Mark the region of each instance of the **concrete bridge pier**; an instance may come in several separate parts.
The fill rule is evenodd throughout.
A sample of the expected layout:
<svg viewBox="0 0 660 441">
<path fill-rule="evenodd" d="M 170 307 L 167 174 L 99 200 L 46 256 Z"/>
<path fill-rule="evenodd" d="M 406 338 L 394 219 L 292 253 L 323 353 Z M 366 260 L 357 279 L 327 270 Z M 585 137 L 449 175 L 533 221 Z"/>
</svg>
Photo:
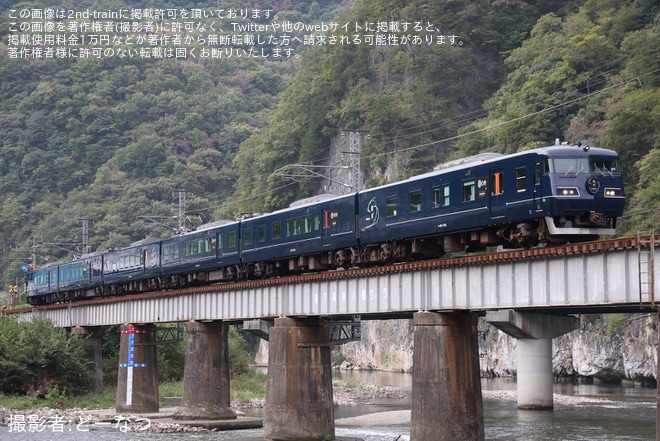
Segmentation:
<svg viewBox="0 0 660 441">
<path fill-rule="evenodd" d="M 116 412 L 121 413 L 153 413 L 159 411 L 156 334 L 156 326 L 152 324 L 129 324 L 121 326 L 118 378 L 116 401 Z"/>
<path fill-rule="evenodd" d="M 308 319 L 278 318 L 270 329 L 267 391 L 264 422 L 264 436 L 266 440 L 306 441 L 335 439 L 331 365 L 328 328 L 319 320 Z"/>
<path fill-rule="evenodd" d="M 472 313 L 458 312 L 445 313 L 419 312 L 413 316 L 414 336 L 412 399 L 411 424 L 411 441 L 485 441 L 482 396 L 478 360 L 477 329 L 477 315 Z"/>
<path fill-rule="evenodd" d="M 102 349 L 103 337 L 106 332 L 107 327 L 92 327 L 90 331 L 94 342 L 94 357 L 95 379 L 95 384 L 94 389 L 96 393 L 101 393 L 104 387 L 103 370 L 103 364 Z"/>
<path fill-rule="evenodd" d="M 512 310 L 487 311 L 486 321 L 511 336 L 517 338 L 517 380 L 518 408 L 522 409 L 539 410 L 553 409 L 553 390 L 552 339 L 579 328 L 580 320 L 576 317 L 534 313 L 524 313 Z"/>
<path fill-rule="evenodd" d="M 94 349 L 94 373 L 95 371 L 94 380 L 94 391 L 97 393 L 101 393 L 104 387 L 103 368 L 102 348 L 103 338 L 108 327 L 102 326 L 86 327 L 76 326 L 71 329 L 72 334 L 89 335 L 93 339 Z"/>
<path fill-rule="evenodd" d="M 184 373 L 182 408 L 173 418 L 178 419 L 235 419 L 236 415 L 230 407 L 230 387 L 228 337 L 229 329 L 227 323 L 221 321 L 203 322 L 191 321 L 186 323 L 187 339 Z"/>
</svg>

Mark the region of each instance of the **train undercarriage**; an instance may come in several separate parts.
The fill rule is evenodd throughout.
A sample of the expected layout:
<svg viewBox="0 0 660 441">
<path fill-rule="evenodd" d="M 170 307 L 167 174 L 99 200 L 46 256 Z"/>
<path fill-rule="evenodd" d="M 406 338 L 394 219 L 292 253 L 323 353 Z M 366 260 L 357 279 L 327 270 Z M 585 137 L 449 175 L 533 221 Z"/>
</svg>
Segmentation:
<svg viewBox="0 0 660 441">
<path fill-rule="evenodd" d="M 521 248 L 595 240 L 602 235 L 614 235 L 616 220 L 599 213 L 586 213 L 573 216 L 544 217 L 517 223 L 497 224 L 481 229 L 410 239 L 401 239 L 287 258 L 281 260 L 246 263 L 185 274 L 162 275 L 140 280 L 134 280 L 99 286 L 52 293 L 31 299 L 41 304 L 68 302 L 101 297 L 109 297 L 155 291 L 179 289 L 208 284 L 279 277 L 300 273 L 343 269 L 439 258 L 449 253 L 469 253 L 485 251 L 490 247 Z"/>
</svg>

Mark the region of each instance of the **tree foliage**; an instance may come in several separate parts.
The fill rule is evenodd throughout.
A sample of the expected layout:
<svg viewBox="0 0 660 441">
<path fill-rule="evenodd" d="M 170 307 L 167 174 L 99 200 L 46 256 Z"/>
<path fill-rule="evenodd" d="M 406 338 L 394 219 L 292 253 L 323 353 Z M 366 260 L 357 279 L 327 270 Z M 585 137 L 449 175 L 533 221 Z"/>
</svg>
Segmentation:
<svg viewBox="0 0 660 441">
<path fill-rule="evenodd" d="M 612 148 L 621 153 L 631 212 L 642 199 L 634 197 L 643 168 L 635 165 L 658 146 L 659 23 L 657 2 L 642 0 L 503 1 L 497 0 L 426 2 L 420 0 L 358 0 L 341 9 L 342 1 L 270 1 L 258 6 L 276 9 L 281 19 L 349 23 L 336 29 L 337 37 L 355 38 L 352 24 L 405 23 L 412 29 L 386 32 L 397 38 L 412 36 L 414 26 L 433 25 L 432 35 L 455 36 L 454 44 L 345 44 L 311 46 L 287 62 L 225 58 L 222 62 L 130 59 L 16 60 L 8 58 L 1 44 L 0 129 L 0 286 L 20 278 L 19 267 L 35 254 L 38 263 L 69 258 L 72 253 L 46 243 L 81 243 L 79 219 L 91 219 L 90 244 L 93 250 L 122 246 L 146 237 L 171 235 L 176 222 L 172 215 L 178 190 L 189 191 L 188 210 L 197 213 L 196 223 L 237 216 L 241 212 L 271 211 L 319 191 L 318 180 L 290 184 L 272 174 L 289 163 L 327 165 L 331 143 L 343 129 L 371 134 L 362 147 L 361 169 L 369 187 L 419 173 L 444 160 L 485 151 L 513 152 L 553 143 L 555 138 Z M 92 0 L 76 4 L 62 0 L 71 10 L 96 3 Z M 227 7 L 240 7 L 240 2 L 227 2 Z"/>
<path fill-rule="evenodd" d="M 478 109 L 486 98 L 497 89 L 503 70 L 502 55 L 519 46 L 539 16 L 549 8 L 557 7 L 558 2 L 538 2 L 534 6 L 525 2 L 461 1 L 435 3 L 412 1 L 361 0 L 338 16 L 337 22 L 363 24 L 393 20 L 411 27 L 407 30 L 392 31 L 404 43 L 388 45 L 350 44 L 324 46 L 308 52 L 295 78 L 269 116 L 267 125 L 243 143 L 234 161 L 239 178 L 237 198 L 243 211 L 269 210 L 318 191 L 318 182 L 289 185 L 272 177 L 273 170 L 288 164 L 318 164 L 326 161 L 330 140 L 342 130 L 359 130 L 370 134 L 370 140 L 362 149 L 362 164 L 368 185 L 375 185 L 428 170 L 429 164 L 439 163 L 448 150 L 447 145 L 436 141 L 454 136 L 462 115 Z M 448 38 L 445 43 L 411 44 L 404 39 L 414 33 L 412 27 L 429 26 Z M 336 31 L 351 41 L 356 31 L 350 28 Z"/>
<path fill-rule="evenodd" d="M 68 395 L 87 391 L 91 383 L 92 375 L 91 358 L 86 351 L 84 338 L 69 334 L 67 330 L 54 327 L 48 320 L 36 319 L 30 322 L 20 322 L 3 316 L 0 320 L 0 383 L 0 391 L 6 394 L 24 394 L 42 398 L 55 388 L 60 392 Z"/>
<path fill-rule="evenodd" d="M 629 198 L 628 210 L 633 213 L 660 207 L 660 200 L 639 185 L 643 172 L 651 172 L 647 164 L 654 163 L 653 156 L 647 160 L 643 159 L 660 147 L 660 117 L 658 112 L 660 63 L 659 9 L 657 3 L 630 1 L 590 0 L 583 3 L 574 11 L 563 16 L 550 12 L 539 19 L 527 39 L 506 58 L 505 64 L 511 70 L 501 88 L 483 105 L 489 115 L 461 129 L 464 136 L 456 144 L 455 156 L 471 155 L 487 149 L 505 153 L 554 144 L 555 138 L 613 149 L 621 154 L 625 187 Z M 638 222 L 627 220 L 619 231 L 633 233 L 638 229 L 659 228 L 659 222 Z M 636 194 L 641 191 L 645 197 Z"/>
<path fill-rule="evenodd" d="M 173 235 L 177 222 L 171 214 L 177 203 L 176 193 L 182 189 L 189 193 L 187 209 L 199 213 L 193 220 L 195 225 L 215 220 L 215 209 L 233 193 L 237 174 L 231 162 L 240 144 L 264 124 L 264 115 L 291 79 L 291 63 L 248 59 L 217 62 L 130 59 L 30 60 L 8 58 L 4 42 L 0 47 L 1 98 L 4 106 L 0 112 L 0 259 L 0 287 L 14 282 L 21 264 L 28 263 L 34 253 L 38 264 L 48 261 L 67 259 L 80 251 L 81 234 L 80 219 L 91 219 L 90 248 L 96 250 L 124 246 L 141 238 Z M 70 4 L 71 10 L 79 10 L 84 4 Z M 301 2 L 291 2 L 290 7 L 304 7 Z M 63 247 L 48 245 L 59 243 L 73 244 Z M 2 13 L 3 24 L 8 14 Z"/>
</svg>

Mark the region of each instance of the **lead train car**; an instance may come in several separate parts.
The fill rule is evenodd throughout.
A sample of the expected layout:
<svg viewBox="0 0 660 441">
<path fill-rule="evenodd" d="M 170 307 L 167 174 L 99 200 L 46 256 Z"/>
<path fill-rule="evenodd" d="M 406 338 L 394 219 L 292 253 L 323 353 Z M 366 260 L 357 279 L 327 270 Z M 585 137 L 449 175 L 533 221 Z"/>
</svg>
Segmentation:
<svg viewBox="0 0 660 441">
<path fill-rule="evenodd" d="M 447 252 L 484 250 L 487 246 L 530 247 L 542 243 L 578 242 L 615 234 L 616 219 L 622 215 L 625 201 L 617 154 L 606 149 L 562 145 L 531 150 L 510 155 L 484 154 L 444 164 L 432 172 L 403 181 L 344 196 L 316 197 L 272 213 L 206 225 L 199 230 L 162 240 L 156 239 L 140 242 L 124 249 L 89 255 L 70 262 L 52 265 L 26 273 L 26 291 L 31 305 L 71 300 L 98 295 L 102 296 L 183 287 L 192 284 L 275 276 L 299 272 L 437 257 Z"/>
<path fill-rule="evenodd" d="M 359 194 L 358 204 L 361 210 L 358 218 L 360 242 L 367 259 L 408 259 L 416 256 L 431 257 L 450 251 L 475 251 L 498 245 L 511 248 L 530 247 L 542 243 L 560 243 L 597 239 L 600 235 L 615 235 L 616 218 L 622 216 L 625 201 L 617 154 L 608 149 L 553 146 L 505 156 L 492 154 L 481 155 L 447 164 L 430 173 L 400 182 L 364 191 Z"/>
</svg>

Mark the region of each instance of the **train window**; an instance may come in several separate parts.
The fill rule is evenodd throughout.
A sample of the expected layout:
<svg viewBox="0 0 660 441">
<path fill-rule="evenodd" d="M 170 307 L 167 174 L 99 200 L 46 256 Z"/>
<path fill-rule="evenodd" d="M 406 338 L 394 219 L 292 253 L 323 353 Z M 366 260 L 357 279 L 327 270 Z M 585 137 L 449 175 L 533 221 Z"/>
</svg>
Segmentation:
<svg viewBox="0 0 660 441">
<path fill-rule="evenodd" d="M 553 158 L 550 162 L 550 171 L 557 173 L 563 173 L 567 175 L 576 175 L 580 173 L 588 172 L 589 168 L 586 158 Z"/>
<path fill-rule="evenodd" d="M 518 192 L 520 192 L 525 191 L 526 187 L 526 168 L 524 167 L 519 167 L 521 168 L 516 168 L 516 187 Z"/>
<path fill-rule="evenodd" d="M 230 249 L 235 249 L 237 246 L 237 233 L 234 231 L 232 231 L 227 234 L 227 248 Z"/>
<path fill-rule="evenodd" d="M 215 242 L 215 238 L 213 237 L 206 237 L 204 240 L 204 252 L 207 253 L 214 251 L 216 243 Z"/>
<path fill-rule="evenodd" d="M 314 229 L 315 231 L 319 230 L 320 226 L 320 219 L 318 213 L 314 218 Z"/>
<path fill-rule="evenodd" d="M 281 237 L 281 224 L 280 222 L 276 222 L 272 224 L 271 229 L 271 237 L 273 240 L 278 239 Z"/>
<path fill-rule="evenodd" d="M 590 158 L 590 171 L 593 173 L 599 173 L 605 175 L 619 174 L 619 166 L 618 162 L 616 158 Z"/>
<path fill-rule="evenodd" d="M 440 200 L 440 188 L 438 187 L 433 187 L 432 190 L 432 207 L 435 208 L 439 207 L 441 203 Z"/>
<path fill-rule="evenodd" d="M 266 229 L 265 225 L 259 225 L 258 228 L 258 242 L 260 242 L 260 243 L 265 241 L 265 233 Z"/>
<path fill-rule="evenodd" d="M 422 192 L 418 190 L 419 191 L 414 191 L 410 193 L 410 211 L 411 213 L 416 212 L 418 212 L 422 210 Z"/>
<path fill-rule="evenodd" d="M 220 234 L 217 234 L 217 249 L 222 250 L 223 248 L 223 244 L 222 233 L 218 233 Z"/>
<path fill-rule="evenodd" d="M 541 174 L 542 176 L 541 164 L 537 162 L 535 165 L 535 185 L 539 185 L 541 182 Z"/>
<path fill-rule="evenodd" d="M 386 198 L 386 207 L 387 217 L 392 217 L 397 215 L 397 196 L 390 196 Z"/>
<path fill-rule="evenodd" d="M 185 243 L 185 247 L 184 254 L 186 256 L 190 256 L 198 253 L 197 249 L 198 245 L 196 241 L 190 241 Z"/>
<path fill-rule="evenodd" d="M 311 216 L 297 218 L 287 221 L 287 236 L 304 234 L 312 231 L 312 220 Z"/>
<path fill-rule="evenodd" d="M 547 173 L 551 172 L 550 164 L 550 160 L 548 158 L 544 158 L 543 163 L 543 173 Z"/>
<path fill-rule="evenodd" d="M 442 206 L 446 207 L 450 205 L 450 188 L 449 184 L 445 184 L 442 188 L 442 195 L 443 193 L 442 202 Z"/>
<path fill-rule="evenodd" d="M 167 263 L 170 262 L 177 261 L 179 258 L 179 249 L 177 245 L 173 244 L 174 245 L 169 245 L 163 248 L 163 262 Z"/>
<path fill-rule="evenodd" d="M 492 194 L 495 195 L 499 195 L 503 193 L 504 192 L 503 179 L 503 173 L 499 172 L 495 173 L 493 173 L 491 177 L 491 182 Z"/>
<path fill-rule="evenodd" d="M 253 241 L 253 232 L 252 228 L 245 228 L 243 232 L 243 244 L 246 245 L 251 245 Z"/>
<path fill-rule="evenodd" d="M 474 180 L 471 180 L 463 182 L 462 201 L 465 202 L 474 201 L 475 199 L 475 182 Z"/>
</svg>

